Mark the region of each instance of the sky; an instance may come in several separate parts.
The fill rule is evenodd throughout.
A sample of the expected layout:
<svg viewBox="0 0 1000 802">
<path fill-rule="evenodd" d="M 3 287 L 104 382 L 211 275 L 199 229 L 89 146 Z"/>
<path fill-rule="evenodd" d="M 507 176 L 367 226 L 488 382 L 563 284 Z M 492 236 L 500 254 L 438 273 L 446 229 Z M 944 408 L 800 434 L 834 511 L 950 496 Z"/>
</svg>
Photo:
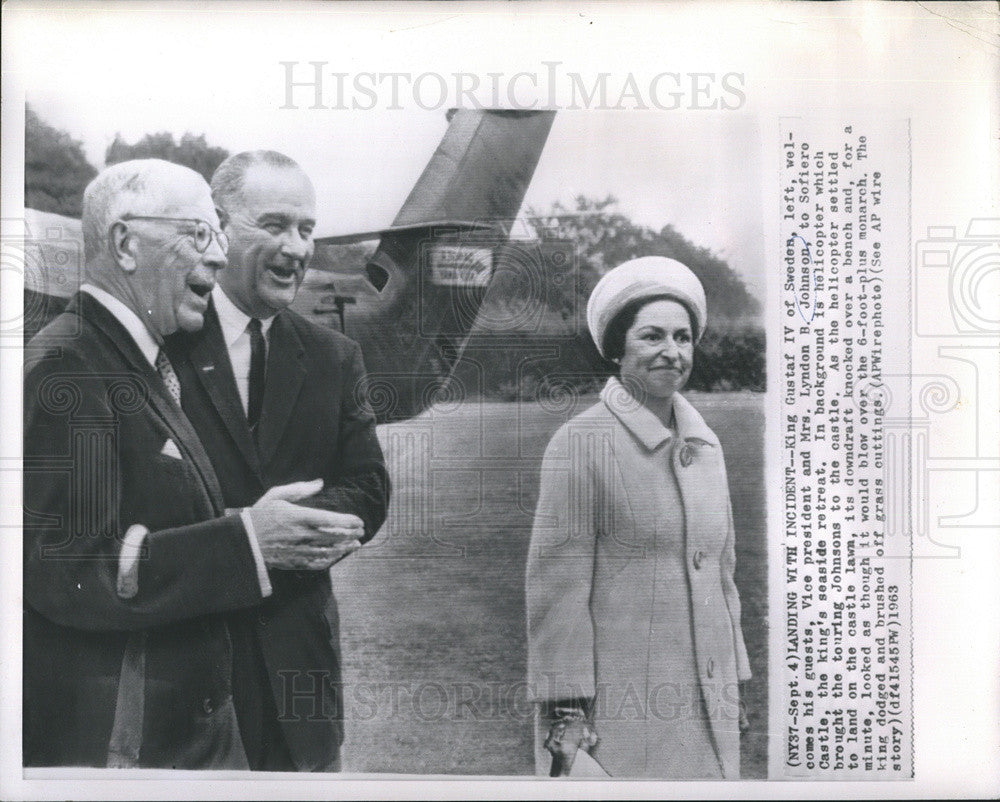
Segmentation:
<svg viewBox="0 0 1000 802">
<path fill-rule="evenodd" d="M 267 147 L 285 152 L 306 167 L 319 193 L 319 235 L 345 234 L 389 224 L 445 131 L 444 108 L 422 111 L 409 97 L 399 110 L 377 110 L 285 109 L 284 62 L 318 62 L 353 77 L 368 72 L 505 74 L 528 68 L 540 76 L 550 62 L 591 77 L 600 69 L 617 81 L 634 73 L 641 87 L 662 70 L 746 75 L 746 103 L 736 111 L 559 111 L 525 202 L 538 208 L 582 194 L 619 197 L 621 212 L 654 229 L 670 223 L 687 238 L 721 256 L 761 297 L 767 249 L 778 247 L 763 222 L 774 217 L 773 176 L 777 173 L 776 122 L 782 115 L 855 111 L 880 117 L 889 106 L 897 117 L 913 116 L 913 219 L 949 219 L 989 205 L 1000 167 L 967 157 L 970 147 L 940 147 L 955 140 L 954 109 L 961 108 L 969 131 L 987 130 L 991 110 L 978 103 L 991 49 L 972 23 L 951 23 L 912 4 L 895 4 L 881 16 L 867 14 L 865 4 L 804 9 L 797 3 L 677 3 L 658 16 L 639 4 L 553 6 L 500 3 L 392 6 L 343 3 L 262 5 L 34 3 L 40 11 L 24 15 L 3 53 L 7 86 L 16 86 L 45 120 L 83 141 L 90 162 L 99 165 L 116 132 L 132 142 L 151 132 L 196 133 L 231 151 Z M 945 33 L 960 40 L 948 47 L 911 47 Z"/>
<path fill-rule="evenodd" d="M 269 147 L 290 155 L 306 169 L 318 190 L 318 236 L 345 234 L 389 225 L 447 128 L 444 107 L 424 111 L 408 101 L 403 109 L 360 111 L 332 109 L 283 109 L 283 60 L 321 58 L 348 71 L 377 63 L 356 55 L 367 47 L 386 46 L 364 26 L 352 38 L 349 19 L 342 31 L 348 58 L 339 63 L 335 38 L 321 39 L 301 26 L 287 29 L 298 34 L 299 45 L 287 48 L 260 23 L 236 22 L 239 35 L 220 42 L 212 37 L 205 15 L 136 16 L 126 37 L 117 17 L 94 9 L 85 25 L 78 17 L 52 18 L 35 30 L 39 48 L 23 55 L 25 97 L 42 119 L 82 141 L 89 161 L 100 168 L 107 147 L 118 133 L 131 143 L 152 132 L 205 134 L 209 143 L 234 151 Z M 610 194 L 619 199 L 619 211 L 656 230 L 669 223 L 689 239 L 723 257 L 758 295 L 763 288 L 760 201 L 759 135 L 755 115 L 738 112 L 700 112 L 560 110 L 524 202 L 539 210 L 558 200 L 569 206 L 578 193 L 601 199 Z M 420 40 L 397 42 L 377 68 L 389 70 L 410 59 Z M 108 41 L 107 48 L 88 49 L 85 60 L 75 56 L 93 40 Z"/>
<path fill-rule="evenodd" d="M 752 120 L 736 118 L 721 128 L 715 120 L 650 112 L 621 112 L 559 111 L 525 198 L 525 206 L 546 210 L 557 199 L 569 207 L 577 194 L 598 198 L 611 194 L 619 200 L 619 210 L 638 223 L 658 230 L 669 223 L 692 241 L 719 254 L 754 287 L 760 268 L 760 217 L 753 207 L 759 188 L 754 164 L 744 156 L 757 146 Z M 320 236 L 366 231 L 389 225 L 448 127 L 443 111 L 309 112 L 309 118 L 287 122 L 276 113 L 273 121 L 251 126 L 219 114 L 220 120 L 165 103 L 125 113 L 113 98 L 88 98 L 86 102 L 38 95 L 27 99 L 42 119 L 82 140 L 89 162 L 101 167 L 107 147 L 119 131 L 129 143 L 155 131 L 204 133 L 210 143 L 235 152 L 249 148 L 276 148 L 302 164 L 317 188 Z"/>
</svg>

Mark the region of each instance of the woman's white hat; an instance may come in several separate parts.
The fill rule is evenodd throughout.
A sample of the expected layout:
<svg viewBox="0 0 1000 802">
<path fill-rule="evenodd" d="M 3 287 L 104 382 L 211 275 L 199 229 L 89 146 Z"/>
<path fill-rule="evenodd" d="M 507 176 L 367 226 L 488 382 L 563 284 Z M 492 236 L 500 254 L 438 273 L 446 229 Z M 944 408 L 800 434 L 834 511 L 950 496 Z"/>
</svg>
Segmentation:
<svg viewBox="0 0 1000 802">
<path fill-rule="evenodd" d="M 587 306 L 587 324 L 596 346 L 603 356 L 603 339 L 608 326 L 614 318 L 628 303 L 641 298 L 662 295 L 668 295 L 676 298 L 686 306 L 694 319 L 698 340 L 703 335 L 707 321 L 707 304 L 703 286 L 695 274 L 683 263 L 666 257 L 648 256 L 628 261 L 612 269 L 600 279 L 590 296 Z"/>
</svg>

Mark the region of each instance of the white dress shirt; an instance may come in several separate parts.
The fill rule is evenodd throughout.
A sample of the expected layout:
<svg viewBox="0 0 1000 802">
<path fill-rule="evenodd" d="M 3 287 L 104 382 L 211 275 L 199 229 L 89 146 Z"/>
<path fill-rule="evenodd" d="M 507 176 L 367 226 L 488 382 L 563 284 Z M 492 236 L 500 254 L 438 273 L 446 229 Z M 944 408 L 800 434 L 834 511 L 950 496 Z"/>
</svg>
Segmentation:
<svg viewBox="0 0 1000 802">
<path fill-rule="evenodd" d="M 251 356 L 250 336 L 247 327 L 251 319 L 228 298 L 220 286 L 216 285 L 212 291 L 212 299 L 218 316 L 223 337 L 229 356 L 238 391 L 245 414 L 248 410 L 249 390 L 249 376 Z M 264 338 L 266 354 L 268 332 L 274 320 L 274 316 L 261 320 L 261 328 Z"/>
<path fill-rule="evenodd" d="M 85 292 L 107 309 L 126 330 L 150 365 L 154 369 L 160 346 L 137 314 L 122 302 L 106 291 L 91 284 L 85 283 L 80 286 L 81 292 Z M 138 562 L 143 544 L 149 529 L 141 524 L 132 524 L 125 533 L 119 558 L 117 586 L 119 595 L 125 598 L 132 598 L 138 591 Z M 240 514 L 254 558 L 258 578 L 263 596 L 269 596 L 272 590 L 263 556 L 249 515 L 244 509 Z M 247 337 L 247 352 L 249 355 L 249 338 Z"/>
</svg>

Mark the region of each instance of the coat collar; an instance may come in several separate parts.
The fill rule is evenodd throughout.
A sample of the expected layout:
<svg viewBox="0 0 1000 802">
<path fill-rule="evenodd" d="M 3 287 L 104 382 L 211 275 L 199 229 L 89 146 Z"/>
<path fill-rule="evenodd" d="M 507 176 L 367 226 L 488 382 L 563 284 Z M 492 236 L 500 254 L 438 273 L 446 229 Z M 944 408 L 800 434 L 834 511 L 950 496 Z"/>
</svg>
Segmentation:
<svg viewBox="0 0 1000 802">
<path fill-rule="evenodd" d="M 80 292 L 94 298 L 117 319 L 120 324 L 125 328 L 148 362 L 150 366 L 154 367 L 161 347 L 156 341 L 137 314 L 129 308 L 120 300 L 106 291 L 92 284 L 84 282 L 80 288 Z"/>
<path fill-rule="evenodd" d="M 190 359 L 193 370 L 244 458 L 255 474 L 260 475 L 260 464 L 257 452 L 236 387 L 228 352 L 213 297 L 206 312 L 204 325 L 190 348 Z"/>
<path fill-rule="evenodd" d="M 274 316 L 269 335 L 265 388 L 258 431 L 255 446 L 237 390 L 223 331 L 213 299 L 206 314 L 205 325 L 189 345 L 192 366 L 249 466 L 259 476 L 278 449 L 306 375 L 306 349 L 286 309 Z"/>
<path fill-rule="evenodd" d="M 607 408 L 638 441 L 649 451 L 655 450 L 673 437 L 672 433 L 651 411 L 636 400 L 618 378 L 610 377 L 601 393 L 601 399 Z M 679 394 L 675 393 L 673 397 L 673 411 L 679 438 L 688 442 L 701 443 L 714 446 L 720 445 L 718 439 L 695 408 Z"/>
<path fill-rule="evenodd" d="M 117 351 L 126 364 L 142 378 L 149 390 L 148 397 L 149 407 L 166 425 L 177 445 L 186 451 L 197 469 L 211 502 L 218 512 L 222 511 L 221 493 L 215 473 L 195 431 L 180 407 L 175 403 L 158 372 L 149 362 L 127 330 L 111 311 L 93 296 L 83 292 L 77 292 L 66 309 L 66 313 L 79 315 L 98 331 L 108 347 Z"/>
<path fill-rule="evenodd" d="M 151 390 L 151 397 L 162 396 L 162 400 L 169 398 L 168 392 L 152 362 L 129 331 L 109 307 L 100 301 L 96 296 L 85 291 L 78 291 L 68 304 L 64 313 L 79 315 L 101 333 L 110 347 L 120 355 L 133 370 L 142 375 Z M 170 403 L 176 406 L 171 399 Z"/>
</svg>

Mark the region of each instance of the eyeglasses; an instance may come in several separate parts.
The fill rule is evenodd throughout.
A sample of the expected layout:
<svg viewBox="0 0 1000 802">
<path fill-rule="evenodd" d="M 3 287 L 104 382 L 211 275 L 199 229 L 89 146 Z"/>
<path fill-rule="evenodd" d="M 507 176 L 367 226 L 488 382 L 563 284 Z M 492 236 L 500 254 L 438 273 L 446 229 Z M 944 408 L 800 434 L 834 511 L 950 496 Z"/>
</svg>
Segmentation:
<svg viewBox="0 0 1000 802">
<path fill-rule="evenodd" d="M 162 216 L 136 215 L 126 215 L 121 219 L 124 221 L 133 220 L 166 221 L 193 224 L 193 230 L 187 232 L 192 238 L 197 252 L 204 254 L 209 247 L 214 236 L 224 254 L 228 254 L 229 240 L 226 234 L 214 228 L 206 221 L 195 218 L 186 218 Z"/>
</svg>

